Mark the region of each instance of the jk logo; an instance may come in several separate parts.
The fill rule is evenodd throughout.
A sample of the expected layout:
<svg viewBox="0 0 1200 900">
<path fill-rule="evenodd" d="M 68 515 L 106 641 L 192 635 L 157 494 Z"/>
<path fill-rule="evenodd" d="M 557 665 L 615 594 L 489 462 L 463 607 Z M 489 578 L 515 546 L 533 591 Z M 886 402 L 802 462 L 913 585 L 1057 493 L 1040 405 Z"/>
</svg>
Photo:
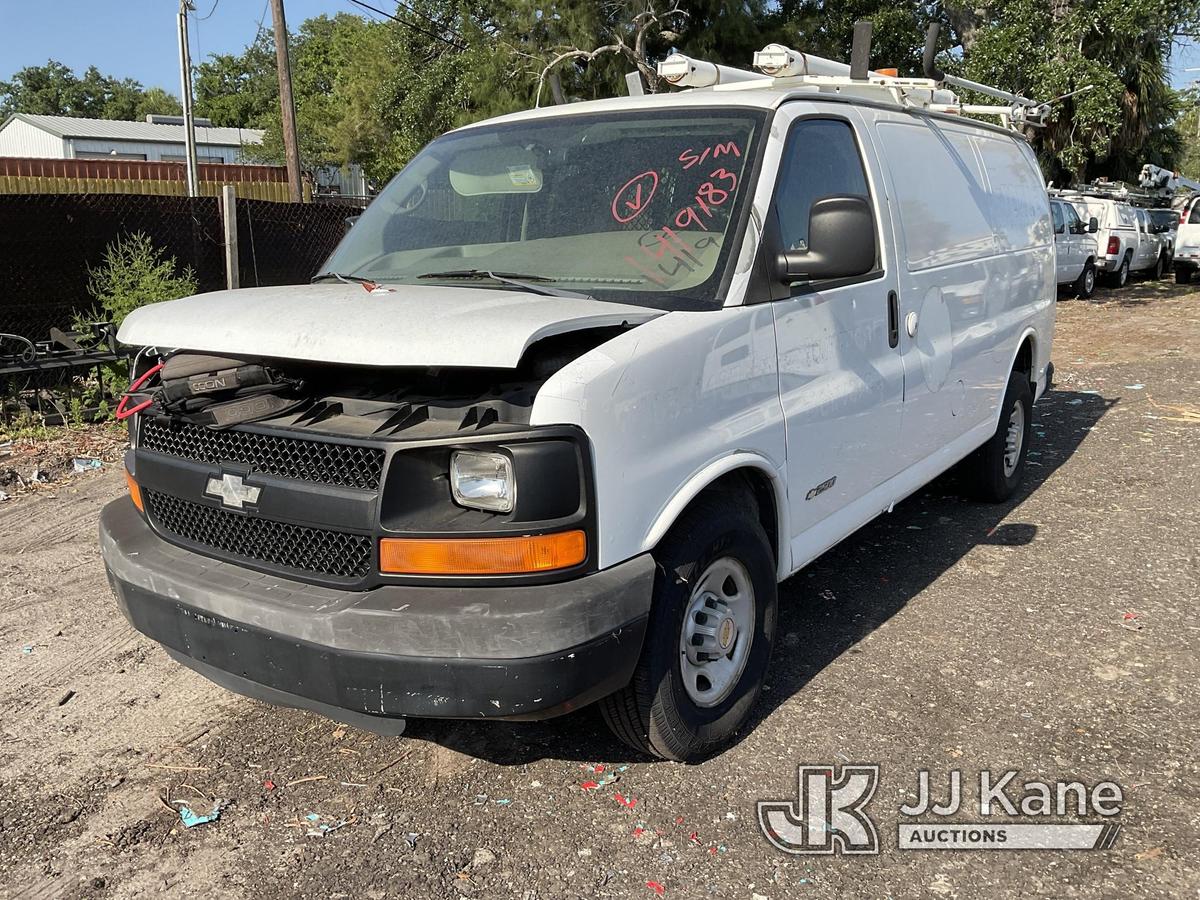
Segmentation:
<svg viewBox="0 0 1200 900">
<path fill-rule="evenodd" d="M 769 842 L 781 851 L 793 854 L 877 854 L 880 847 L 875 824 L 864 810 L 876 789 L 879 773 L 878 765 L 845 765 L 835 779 L 833 767 L 800 765 L 798 769 L 798 793 L 796 801 L 759 801 L 757 805 L 759 825 Z"/>
</svg>

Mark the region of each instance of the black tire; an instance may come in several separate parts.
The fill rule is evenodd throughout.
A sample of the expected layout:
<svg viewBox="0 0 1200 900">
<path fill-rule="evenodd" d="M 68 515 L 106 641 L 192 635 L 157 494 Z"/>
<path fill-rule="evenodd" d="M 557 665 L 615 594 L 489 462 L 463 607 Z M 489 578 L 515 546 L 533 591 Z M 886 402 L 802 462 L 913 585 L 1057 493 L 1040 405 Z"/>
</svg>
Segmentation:
<svg viewBox="0 0 1200 900">
<path fill-rule="evenodd" d="M 1033 395 L 1031 386 L 1025 373 L 1014 371 L 1010 376 L 1002 404 L 999 424 L 994 435 L 964 462 L 963 474 L 965 487 L 973 497 L 986 502 L 1004 502 L 1013 496 L 1020 484 L 1024 470 L 1030 441 Z M 1009 427 L 1014 417 L 1013 412 L 1017 405 L 1021 406 L 1020 445 L 1014 465 L 1010 469 L 1005 458 L 1008 453 Z"/>
<path fill-rule="evenodd" d="M 1161 280 L 1163 277 L 1167 268 L 1165 256 L 1160 254 L 1151 273 L 1151 278 L 1156 281 Z"/>
<path fill-rule="evenodd" d="M 680 518 L 654 552 L 658 566 L 649 623 L 642 654 L 630 684 L 599 702 L 600 713 L 616 736 L 634 749 L 666 759 L 687 762 L 703 761 L 729 742 L 750 714 L 762 687 L 774 641 L 777 612 L 777 589 L 774 556 L 749 492 L 715 491 L 702 493 Z M 689 695 L 683 683 L 686 654 L 680 648 L 686 612 L 693 601 L 692 584 L 714 564 L 731 557 L 742 566 L 754 593 L 753 632 L 743 667 L 727 696 L 713 706 L 698 705 Z M 744 633 L 738 632 L 729 648 L 730 657 Z"/>
<path fill-rule="evenodd" d="M 1107 282 L 1110 287 L 1120 288 L 1125 286 L 1128 282 L 1130 269 L 1130 259 L 1127 254 L 1122 260 L 1121 264 L 1115 272 L 1109 274 L 1107 278 Z"/>
<path fill-rule="evenodd" d="M 1093 262 L 1090 259 L 1085 265 L 1084 269 L 1073 285 L 1073 293 L 1077 298 L 1084 299 L 1091 297 L 1094 292 L 1096 279 L 1095 267 Z"/>
<path fill-rule="evenodd" d="M 1175 280 L 1176 284 L 1188 284 L 1192 283 L 1193 271 L 1190 267 L 1179 267 L 1175 269 Z"/>
</svg>

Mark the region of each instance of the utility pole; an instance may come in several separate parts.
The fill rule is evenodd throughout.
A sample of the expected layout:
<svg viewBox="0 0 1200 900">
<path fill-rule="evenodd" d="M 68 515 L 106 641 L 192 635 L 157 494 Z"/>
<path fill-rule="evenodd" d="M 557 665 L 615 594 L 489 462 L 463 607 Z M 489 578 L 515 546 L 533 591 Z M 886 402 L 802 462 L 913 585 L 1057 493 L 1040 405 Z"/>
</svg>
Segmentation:
<svg viewBox="0 0 1200 900">
<path fill-rule="evenodd" d="M 283 4 L 283 0 L 270 0 L 273 21 L 278 73 L 283 138 L 291 197 L 293 202 L 302 202 L 302 195 L 300 169 L 296 131 L 295 112 L 289 57 L 287 33 Z"/>
<path fill-rule="evenodd" d="M 192 0 L 180 0 L 178 16 L 178 32 L 182 89 L 182 100 L 185 134 L 187 196 L 192 197 L 199 197 L 199 189 L 194 121 L 191 65 L 188 28 L 188 14 L 195 9 Z"/>
</svg>

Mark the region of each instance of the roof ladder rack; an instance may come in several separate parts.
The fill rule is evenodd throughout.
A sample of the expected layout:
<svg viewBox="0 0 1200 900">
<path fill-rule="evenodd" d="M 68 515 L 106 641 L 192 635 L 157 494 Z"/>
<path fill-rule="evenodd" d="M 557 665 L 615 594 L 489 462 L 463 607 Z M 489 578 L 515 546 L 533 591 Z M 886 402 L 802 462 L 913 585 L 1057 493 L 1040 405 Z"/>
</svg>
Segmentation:
<svg viewBox="0 0 1200 900">
<path fill-rule="evenodd" d="M 753 56 L 753 71 L 713 63 L 676 53 L 657 63 L 658 74 L 671 85 L 679 88 L 725 90 L 750 90 L 767 88 L 806 87 L 826 92 L 883 99 L 899 106 L 955 115 L 996 116 L 1003 127 L 1019 131 L 1028 126 L 1042 127 L 1053 103 L 1064 98 L 1046 102 L 1038 102 L 1017 94 L 945 73 L 935 65 L 938 25 L 932 23 L 927 31 L 923 57 L 924 78 L 900 78 L 894 70 L 874 71 L 868 70 L 871 39 L 871 22 L 861 21 L 855 25 L 850 65 L 792 49 L 777 43 L 769 44 Z M 949 87 L 955 87 L 1004 101 L 1004 105 L 963 104 Z"/>
</svg>

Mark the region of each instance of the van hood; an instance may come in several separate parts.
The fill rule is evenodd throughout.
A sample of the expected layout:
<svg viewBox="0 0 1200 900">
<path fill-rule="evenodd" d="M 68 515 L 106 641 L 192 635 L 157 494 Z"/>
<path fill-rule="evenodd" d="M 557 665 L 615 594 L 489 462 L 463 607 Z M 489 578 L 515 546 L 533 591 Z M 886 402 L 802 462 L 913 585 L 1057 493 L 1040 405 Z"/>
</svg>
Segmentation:
<svg viewBox="0 0 1200 900">
<path fill-rule="evenodd" d="M 640 324 L 662 315 L 662 311 L 616 303 L 465 286 L 398 285 L 370 290 L 359 284 L 330 283 L 219 291 L 146 306 L 129 314 L 119 329 L 118 340 L 128 345 L 186 349 L 238 356 L 257 356 L 367 366 L 387 366 L 516 368 L 526 348 L 542 338 L 587 328 Z"/>
</svg>

